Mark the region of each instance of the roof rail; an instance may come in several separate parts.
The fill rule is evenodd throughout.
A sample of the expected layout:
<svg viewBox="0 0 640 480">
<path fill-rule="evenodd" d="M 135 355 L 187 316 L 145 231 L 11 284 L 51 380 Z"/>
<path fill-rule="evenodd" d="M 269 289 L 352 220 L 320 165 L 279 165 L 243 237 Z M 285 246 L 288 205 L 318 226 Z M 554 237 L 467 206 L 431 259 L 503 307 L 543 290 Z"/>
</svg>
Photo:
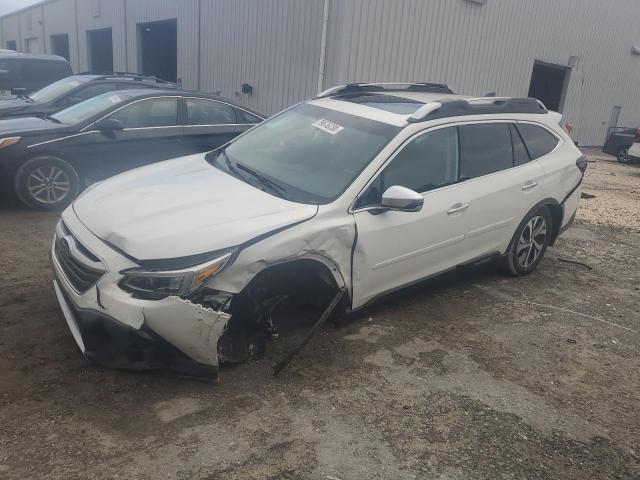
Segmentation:
<svg viewBox="0 0 640 480">
<path fill-rule="evenodd" d="M 337 86 L 326 90 L 319 94 L 317 98 L 322 98 L 344 94 L 355 93 L 395 92 L 417 92 L 450 94 L 455 93 L 445 84 L 421 82 L 423 83 L 410 83 L 396 82 L 394 83 L 353 83 Z"/>
<path fill-rule="evenodd" d="M 529 114 L 545 114 L 549 112 L 542 102 L 534 98 L 487 97 L 482 98 L 449 100 L 443 99 L 437 102 L 432 102 L 425 105 L 419 109 L 407 119 L 409 123 L 414 123 L 441 118 L 472 115 L 522 113 Z"/>
<path fill-rule="evenodd" d="M 97 75 L 99 79 L 104 79 L 118 77 L 127 77 L 131 78 L 136 81 L 150 81 L 158 83 L 169 84 L 173 84 L 175 83 L 154 76 L 146 75 L 134 72 L 120 72 L 102 73 L 98 74 L 93 72 L 83 72 L 76 75 Z"/>
</svg>

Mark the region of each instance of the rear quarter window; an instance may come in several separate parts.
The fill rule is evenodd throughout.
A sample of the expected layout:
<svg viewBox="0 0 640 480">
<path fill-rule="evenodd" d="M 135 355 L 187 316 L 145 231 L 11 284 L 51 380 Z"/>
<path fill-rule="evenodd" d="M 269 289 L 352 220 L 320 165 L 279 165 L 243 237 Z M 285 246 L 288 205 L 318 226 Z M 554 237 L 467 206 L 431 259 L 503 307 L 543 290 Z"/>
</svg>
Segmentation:
<svg viewBox="0 0 640 480">
<path fill-rule="evenodd" d="M 536 125 L 519 123 L 517 127 L 532 159 L 539 158 L 546 155 L 555 149 L 559 142 L 557 138 L 545 129 Z"/>
</svg>

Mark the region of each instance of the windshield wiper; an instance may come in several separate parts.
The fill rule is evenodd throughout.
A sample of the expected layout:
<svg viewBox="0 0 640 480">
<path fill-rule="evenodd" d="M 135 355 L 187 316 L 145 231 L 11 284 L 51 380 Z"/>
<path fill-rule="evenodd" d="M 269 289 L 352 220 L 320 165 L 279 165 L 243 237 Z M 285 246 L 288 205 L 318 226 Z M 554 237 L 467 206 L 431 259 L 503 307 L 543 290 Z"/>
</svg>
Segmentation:
<svg viewBox="0 0 640 480">
<path fill-rule="evenodd" d="M 265 186 L 270 187 L 272 191 L 275 190 L 279 192 L 281 197 L 288 200 L 288 191 L 283 187 L 269 179 L 263 175 L 248 167 L 241 163 L 237 162 L 236 163 L 237 168 L 242 170 L 258 180 L 261 184 Z M 230 164 L 230 160 L 226 157 L 227 164 Z"/>
</svg>

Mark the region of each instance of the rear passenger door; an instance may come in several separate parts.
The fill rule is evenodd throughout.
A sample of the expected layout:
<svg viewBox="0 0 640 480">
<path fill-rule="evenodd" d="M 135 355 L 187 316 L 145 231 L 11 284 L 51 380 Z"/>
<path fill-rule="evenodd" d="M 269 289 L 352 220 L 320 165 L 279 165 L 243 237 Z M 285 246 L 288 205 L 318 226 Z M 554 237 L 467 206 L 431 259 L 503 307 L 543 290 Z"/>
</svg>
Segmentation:
<svg viewBox="0 0 640 480">
<path fill-rule="evenodd" d="M 195 98 L 185 98 L 184 131 L 183 143 L 186 154 L 203 152 L 212 150 L 228 142 L 236 136 L 252 126 L 246 123 L 244 119 L 240 118 L 235 108 L 225 103 L 211 99 Z"/>
<path fill-rule="evenodd" d="M 461 205 L 467 227 L 465 234 L 464 247 L 469 261 L 493 253 L 502 252 L 506 249 L 517 226 L 532 207 L 544 198 L 544 170 L 537 161 L 532 161 L 520 136 L 512 122 L 478 122 L 458 126 L 460 147 L 460 175 L 465 183 L 465 198 Z"/>
</svg>

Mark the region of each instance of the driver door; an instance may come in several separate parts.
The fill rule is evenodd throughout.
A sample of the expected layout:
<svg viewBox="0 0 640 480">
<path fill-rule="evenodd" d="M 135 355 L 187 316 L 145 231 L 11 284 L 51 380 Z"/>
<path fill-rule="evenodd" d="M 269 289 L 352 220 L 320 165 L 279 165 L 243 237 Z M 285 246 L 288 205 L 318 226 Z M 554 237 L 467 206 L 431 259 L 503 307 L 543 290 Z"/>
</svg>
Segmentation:
<svg viewBox="0 0 640 480">
<path fill-rule="evenodd" d="M 361 306 L 378 295 L 442 271 L 461 263 L 465 256 L 462 246 L 466 229 L 465 206 L 468 201 L 467 188 L 464 182 L 459 182 L 458 132 L 456 127 L 446 127 L 419 134 L 408 142 L 403 147 L 363 193 L 354 206 L 354 213 L 358 234 L 357 244 L 354 254 L 354 291 L 353 308 Z M 394 185 L 404 186 L 420 193 L 424 196 L 424 204 L 420 212 L 382 211 L 374 207 L 380 204 L 382 192 Z"/>
<path fill-rule="evenodd" d="M 100 156 L 99 165 L 101 176 L 105 178 L 129 170 L 157 162 L 181 156 L 184 149 L 182 141 L 183 127 L 178 124 L 178 97 L 157 97 L 140 100 L 127 105 L 111 114 L 106 118 L 119 120 L 125 128 L 120 131 L 95 133 L 95 155 Z"/>
</svg>

